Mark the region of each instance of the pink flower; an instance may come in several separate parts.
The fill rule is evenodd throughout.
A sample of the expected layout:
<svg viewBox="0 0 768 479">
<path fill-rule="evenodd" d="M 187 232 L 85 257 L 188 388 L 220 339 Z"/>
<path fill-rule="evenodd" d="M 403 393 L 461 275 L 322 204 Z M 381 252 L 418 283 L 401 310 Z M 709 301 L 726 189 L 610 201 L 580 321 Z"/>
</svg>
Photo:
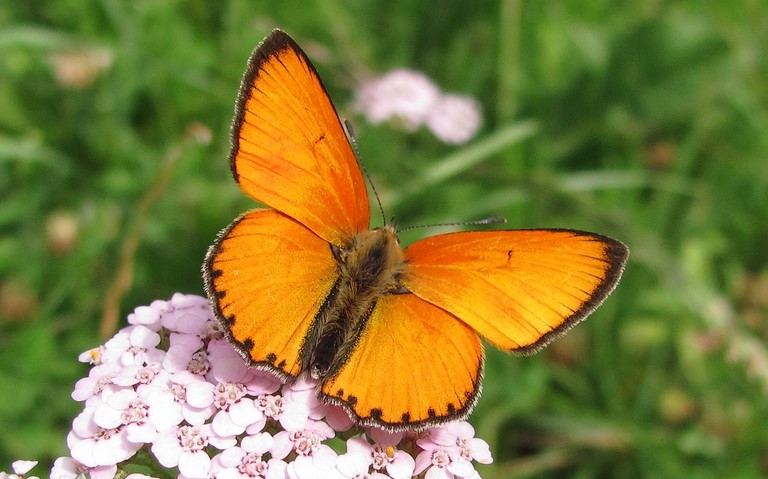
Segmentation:
<svg viewBox="0 0 768 479">
<path fill-rule="evenodd" d="M 260 433 L 252 436 L 247 436 L 242 439 L 240 447 L 229 448 L 221 453 L 218 458 L 222 468 L 217 472 L 216 479 L 247 479 L 251 478 L 278 479 L 285 478 L 287 463 L 277 458 L 265 459 L 264 454 L 268 452 L 273 443 L 272 437 L 266 433 Z"/>
<path fill-rule="evenodd" d="M 467 421 L 457 421 L 445 425 L 441 427 L 434 428 L 429 432 L 428 441 L 439 446 L 450 447 L 454 446 L 458 448 L 459 457 L 464 460 L 469 461 L 476 461 L 483 464 L 487 464 L 492 462 L 489 446 L 486 441 L 474 437 L 475 432 L 473 427 Z"/>
<path fill-rule="evenodd" d="M 161 381 L 166 380 L 170 375 L 167 371 L 161 370 L 160 363 L 153 362 L 145 365 L 135 365 L 135 364 L 124 366 L 116 376 L 113 381 L 117 385 L 126 387 L 127 386 L 148 385 L 157 380 Z"/>
<path fill-rule="evenodd" d="M 16 460 L 11 465 L 14 473 L 10 475 L 4 472 L 0 472 L 0 479 L 24 479 L 26 473 L 30 471 L 33 467 L 37 465 L 38 461 Z M 25 479 L 40 479 L 36 476 L 30 476 Z"/>
<path fill-rule="evenodd" d="M 194 334 L 171 333 L 169 339 L 169 347 L 163 362 L 163 367 L 170 372 L 177 372 L 185 370 L 189 370 L 190 365 L 196 353 L 200 351 L 203 346 L 203 342 L 201 338 Z M 203 374 L 207 373 L 209 368 L 204 368 Z"/>
<path fill-rule="evenodd" d="M 475 478 L 477 474 L 471 461 L 476 460 L 483 463 L 488 463 L 492 461 L 487 443 L 479 439 L 474 438 L 474 430 L 470 424 L 464 421 L 458 421 L 434 428 L 430 430 L 427 437 L 417 440 L 417 445 L 424 450 L 416 457 L 416 467 L 414 473 L 419 474 L 426 470 L 426 477 L 430 479 L 455 478 Z"/>
<path fill-rule="evenodd" d="M 414 468 L 414 459 L 402 451 L 395 451 L 393 447 L 383 448 L 379 445 L 372 445 L 361 437 L 354 437 L 347 440 L 347 452 L 338 457 L 336 467 L 343 477 L 351 479 L 363 478 L 380 479 L 388 479 L 411 478 Z M 386 475 L 380 471 L 385 470 L 390 474 Z"/>
<path fill-rule="evenodd" d="M 143 325 L 140 324 L 126 327 L 105 343 L 105 349 L 102 356 L 104 362 L 117 362 L 121 365 L 127 365 L 134 364 L 141 365 L 153 362 L 162 362 L 165 352 L 155 348 L 160 342 L 160 335 Z"/>
<path fill-rule="evenodd" d="M 179 424 L 182 419 L 193 425 L 201 425 L 217 411 L 213 404 L 213 395 L 214 385 L 207 382 L 204 378 L 185 371 L 182 371 L 171 376 L 165 383 L 142 386 L 139 393 L 145 398 L 148 403 L 162 405 L 161 413 L 166 417 L 165 422 L 168 427 Z M 164 427 L 158 426 L 158 431 L 163 431 Z"/>
<path fill-rule="evenodd" d="M 296 459 L 288 464 L 288 476 L 292 479 L 303 479 L 326 478 L 338 473 L 335 468 L 337 454 L 328 445 L 322 444 L 324 440 L 334 437 L 334 431 L 324 422 L 309 420 L 303 429 L 295 431 L 280 431 L 274 437 L 274 443 L 270 451 L 274 458 L 283 459 L 291 452 L 296 453 Z"/>
<path fill-rule="evenodd" d="M 423 74 L 414 70 L 399 69 L 364 84 L 358 89 L 355 108 L 364 115 L 371 124 L 389 122 L 407 131 L 415 131 L 424 124 L 441 141 L 451 144 L 465 143 L 476 135 L 482 123 L 481 107 L 473 98 L 451 94 L 444 94 Z"/>
<path fill-rule="evenodd" d="M 142 443 L 135 443 L 128 440 L 124 426 L 119 426 L 115 428 L 104 428 L 96 424 L 94 417 L 97 407 L 93 405 L 87 405 L 82 413 L 74 419 L 72 430 L 67 437 L 67 442 L 72 458 L 87 467 L 111 466 L 130 458 L 141 448 Z"/>
<path fill-rule="evenodd" d="M 407 453 L 396 448 L 404 436 L 404 432 L 392 433 L 379 429 L 373 428 L 369 428 L 368 433 L 370 437 L 375 443 L 371 449 L 373 461 L 372 464 L 374 471 L 380 471 L 384 468 L 393 479 L 407 479 L 413 476 L 415 465 L 414 458 Z"/>
<path fill-rule="evenodd" d="M 476 135 L 482 123 L 482 118 L 479 104 L 474 99 L 457 95 L 445 94 L 437 101 L 430 110 L 426 119 L 426 124 L 436 137 L 445 143 L 452 144 L 460 144 L 465 143 Z"/>
<path fill-rule="evenodd" d="M 78 358 L 79 361 L 85 363 L 89 363 L 94 365 L 98 365 L 102 363 L 102 355 L 105 348 L 101 345 L 84 352 L 79 355 Z"/>
<path fill-rule="evenodd" d="M 160 326 L 160 322 L 161 314 L 165 308 L 166 302 L 162 301 L 155 301 L 149 306 L 140 306 L 135 309 L 133 313 L 129 314 L 128 319 L 128 324 L 143 325 L 156 332 Z"/>
<path fill-rule="evenodd" d="M 213 434 L 209 425 L 201 426 L 176 426 L 158 435 L 151 447 L 151 451 L 163 467 L 178 467 L 181 474 L 191 479 L 205 479 L 211 467 L 211 459 L 205 451 L 209 444 L 221 449 L 229 448 L 236 444 L 234 437 L 220 437 Z"/>
<path fill-rule="evenodd" d="M 407 131 L 414 131 L 421 126 L 439 98 L 440 92 L 427 76 L 417 71 L 405 69 L 398 69 L 362 85 L 357 92 L 356 107 L 371 123 L 376 124 L 384 122 L 391 122 L 399 125 Z"/>
<path fill-rule="evenodd" d="M 218 435 L 237 435 L 242 433 L 252 424 L 262 420 L 264 416 L 256 406 L 252 398 L 246 397 L 247 391 L 243 384 L 223 382 L 215 385 L 213 396 L 213 405 L 219 410 L 214 417 L 212 426 Z"/>
<path fill-rule="evenodd" d="M 256 406 L 264 415 L 266 419 L 279 422 L 280 426 L 286 430 L 298 430 L 303 429 L 310 416 L 312 410 L 321 406 L 315 392 L 315 383 L 301 378 L 289 386 L 283 386 L 283 396 L 275 394 L 262 394 L 257 397 Z M 322 418 L 321 413 L 311 416 L 318 420 Z M 250 427 L 248 433 L 259 432 Z"/>
<path fill-rule="evenodd" d="M 120 365 L 113 362 L 100 364 L 92 368 L 89 372 L 88 377 L 78 380 L 71 395 L 72 398 L 77 401 L 86 401 L 87 406 L 92 398 L 99 398 L 103 395 L 109 395 L 123 388 L 113 383 L 115 379 L 122 369 Z"/>
<path fill-rule="evenodd" d="M 86 475 L 91 479 L 113 479 L 117 471 L 117 465 L 105 466 L 101 466 L 90 468 L 83 465 L 70 457 L 60 457 L 55 460 L 49 476 L 52 479 L 80 479 Z"/>
<path fill-rule="evenodd" d="M 176 402 L 175 397 L 169 390 L 158 387 L 147 386 L 141 388 L 137 391 L 130 389 L 120 391 L 106 398 L 101 405 L 98 405 L 94 417 L 96 424 L 106 429 L 124 426 L 128 441 L 147 443 L 152 442 L 157 433 L 179 424 L 183 420 L 182 410 Z"/>
<path fill-rule="evenodd" d="M 161 321 L 162 326 L 169 330 L 181 333 L 199 335 L 204 331 L 206 323 L 214 320 L 211 314 L 209 302 L 204 298 L 192 295 L 184 295 L 176 293 L 171 299 L 168 306 L 168 311 L 162 314 Z"/>
</svg>

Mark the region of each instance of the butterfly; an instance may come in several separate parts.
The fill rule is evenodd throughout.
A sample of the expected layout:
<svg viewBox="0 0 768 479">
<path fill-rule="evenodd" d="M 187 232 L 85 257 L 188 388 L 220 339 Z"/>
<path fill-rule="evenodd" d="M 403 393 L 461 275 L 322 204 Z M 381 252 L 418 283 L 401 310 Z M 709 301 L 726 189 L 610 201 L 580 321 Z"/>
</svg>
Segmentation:
<svg viewBox="0 0 768 479">
<path fill-rule="evenodd" d="M 356 424 L 396 431 L 423 428 L 467 417 L 479 398 L 484 365 L 484 349 L 480 337 L 503 351 L 533 353 L 592 313 L 614 289 L 622 273 L 629 252 L 621 242 L 595 233 L 562 229 L 543 229 L 457 232 L 429 237 L 402 248 L 392 224 L 371 229 L 368 196 L 363 174 L 328 93 L 308 57 L 289 35 L 276 29 L 252 53 L 238 94 L 231 134 L 230 168 L 238 185 L 248 195 L 268 207 L 245 212 L 221 232 L 207 253 L 203 267 L 206 291 L 229 340 L 251 367 L 267 370 L 290 382 L 306 374 L 317 382 L 319 400 L 344 407 Z"/>
</svg>

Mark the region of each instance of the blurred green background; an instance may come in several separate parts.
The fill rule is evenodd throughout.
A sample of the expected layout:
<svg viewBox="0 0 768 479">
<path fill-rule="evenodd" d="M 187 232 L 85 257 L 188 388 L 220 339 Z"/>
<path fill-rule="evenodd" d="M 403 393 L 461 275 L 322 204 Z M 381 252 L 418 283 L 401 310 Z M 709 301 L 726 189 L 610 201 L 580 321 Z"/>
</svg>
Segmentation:
<svg viewBox="0 0 768 479">
<path fill-rule="evenodd" d="M 288 31 L 313 59 L 340 111 L 354 122 L 364 161 L 382 197 L 387 217 L 396 216 L 399 225 L 419 225 L 503 215 L 511 228 L 554 227 L 589 229 L 623 240 L 632 252 L 621 286 L 591 318 L 535 357 L 513 357 L 490 351 L 483 396 L 471 420 L 481 436 L 491 443 L 496 462 L 480 469 L 483 477 L 672 478 L 747 478 L 768 476 L 768 59 L 768 4 L 761 0 L 734 2 L 665 1 L 611 2 L 360 0 L 303 2 L 171 0 L 31 1 L 0 4 L 0 471 L 17 458 L 42 460 L 41 477 L 55 456 L 66 454 L 65 435 L 81 406 L 68 397 L 76 380 L 88 373 L 76 356 L 125 324 L 125 315 L 136 307 L 180 292 L 202 294 L 200 263 L 216 232 L 253 205 L 234 185 L 225 159 L 235 94 L 250 50 L 276 25 Z M 364 79 L 402 66 L 424 71 L 443 89 L 476 97 L 484 107 L 484 126 L 477 140 L 460 147 L 444 145 L 425 131 L 406 133 L 385 125 L 371 126 L 350 109 L 354 89 Z M 405 242 L 438 231 L 438 227 L 408 231 Z"/>
</svg>

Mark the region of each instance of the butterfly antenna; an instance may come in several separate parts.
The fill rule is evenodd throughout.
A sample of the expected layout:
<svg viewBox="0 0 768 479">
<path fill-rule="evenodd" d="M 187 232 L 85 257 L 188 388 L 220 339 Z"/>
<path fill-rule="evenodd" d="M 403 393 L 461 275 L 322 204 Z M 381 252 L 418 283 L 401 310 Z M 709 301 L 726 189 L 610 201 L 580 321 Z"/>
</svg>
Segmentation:
<svg viewBox="0 0 768 479">
<path fill-rule="evenodd" d="M 382 219 L 382 224 L 387 224 L 386 219 L 381 201 L 374 184 L 364 164 L 361 159 L 361 154 L 357 142 L 355 133 L 351 123 L 347 120 L 343 120 L 343 124 L 354 153 L 369 185 L 370 185 L 378 206 Z"/>
<path fill-rule="evenodd" d="M 422 225 L 416 225 L 410 226 L 397 230 L 397 233 L 414 229 L 420 228 L 435 227 L 458 226 L 477 225 L 506 223 L 506 219 L 498 216 L 493 216 L 495 217 L 490 217 L 472 221 L 449 223 L 445 223 Z"/>
</svg>

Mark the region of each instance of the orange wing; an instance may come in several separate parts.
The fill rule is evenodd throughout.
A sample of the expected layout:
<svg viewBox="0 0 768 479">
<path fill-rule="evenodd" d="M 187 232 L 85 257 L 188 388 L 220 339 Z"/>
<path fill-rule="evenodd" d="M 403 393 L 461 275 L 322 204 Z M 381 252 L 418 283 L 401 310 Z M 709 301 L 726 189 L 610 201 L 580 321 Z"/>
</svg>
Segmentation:
<svg viewBox="0 0 768 479">
<path fill-rule="evenodd" d="M 403 278 L 404 286 L 419 297 L 453 314 L 499 348 L 523 353 L 534 352 L 583 319 L 598 307 L 615 287 L 622 273 L 628 253 L 627 248 L 616 240 L 592 233 L 568 230 L 514 230 L 506 231 L 464 232 L 435 236 L 416 242 L 405 250 L 409 269 Z"/>
<path fill-rule="evenodd" d="M 464 417 L 469 414 L 479 395 L 483 364 L 483 349 L 478 337 L 469 327 L 450 314 L 411 294 L 384 296 L 378 301 L 358 344 L 348 361 L 335 377 L 330 378 L 322 385 L 322 395 L 326 401 L 344 406 L 358 424 L 373 425 L 392 430 L 401 430 L 421 427 Z"/>
<path fill-rule="evenodd" d="M 253 52 L 240 88 L 232 130 L 230 162 L 234 177 L 242 189 L 253 198 L 292 217 L 330 243 L 341 246 L 355 233 L 368 228 L 370 214 L 366 188 L 361 172 L 333 105 L 315 69 L 298 45 L 284 32 L 275 29 Z"/>
<path fill-rule="evenodd" d="M 338 277 L 337 268 L 328 243 L 294 220 L 274 210 L 254 210 L 243 215 L 224 231 L 209 250 L 204 266 L 207 295 L 213 300 L 216 313 L 226 327 L 228 336 L 250 365 L 273 371 L 285 379 L 297 377 L 301 369 L 300 352 L 305 337 L 312 326 L 315 315 Z"/>
</svg>

